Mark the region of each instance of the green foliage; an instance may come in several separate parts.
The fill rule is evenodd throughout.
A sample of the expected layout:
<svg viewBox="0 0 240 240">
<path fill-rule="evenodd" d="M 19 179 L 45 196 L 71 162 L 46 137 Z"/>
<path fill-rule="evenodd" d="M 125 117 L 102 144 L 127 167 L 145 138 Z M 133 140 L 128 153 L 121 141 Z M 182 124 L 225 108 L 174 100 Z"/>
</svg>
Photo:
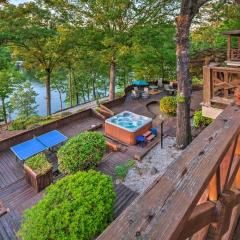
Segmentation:
<svg viewBox="0 0 240 240">
<path fill-rule="evenodd" d="M 12 107 L 12 109 L 17 111 L 19 119 L 20 118 L 26 118 L 32 115 L 36 114 L 36 109 L 37 107 L 35 98 L 37 95 L 37 94 L 32 87 L 30 82 L 26 82 L 21 85 L 18 86 L 12 95 L 10 99 L 10 103 Z"/>
<path fill-rule="evenodd" d="M 12 131 L 17 130 L 22 130 L 26 129 L 26 119 L 19 118 L 17 119 L 16 119 L 13 121 L 11 123 L 8 127 L 8 130 Z"/>
<path fill-rule="evenodd" d="M 194 115 L 193 122 L 195 128 L 205 127 L 212 123 L 212 119 L 210 118 L 205 117 L 202 115 L 202 111 L 201 110 L 199 111 L 195 111 Z"/>
<path fill-rule="evenodd" d="M 28 159 L 23 163 L 30 168 L 38 175 L 42 175 L 48 172 L 52 167 L 52 166 L 48 161 L 45 155 L 46 154 L 41 153 Z"/>
<path fill-rule="evenodd" d="M 193 77 L 192 79 L 192 83 L 193 87 L 195 85 L 202 85 L 203 83 L 203 79 L 197 77 Z"/>
<path fill-rule="evenodd" d="M 95 167 L 101 160 L 106 150 L 106 144 L 104 136 L 98 132 L 84 132 L 68 140 L 65 145 L 60 148 L 57 154 L 59 165 L 59 170 L 65 173 L 74 173 L 80 170 L 86 170 Z"/>
<path fill-rule="evenodd" d="M 88 172 L 81 172 L 65 177 L 49 187 L 46 194 L 43 199 L 30 209 L 25 211 L 21 228 L 17 235 L 23 240 L 31 240 L 35 239 L 42 240 L 47 240 L 51 239 L 58 240 L 88 240 L 93 239 L 105 229 L 112 220 L 113 205 L 115 200 L 115 195 L 112 182 L 111 177 L 105 175 L 95 171 L 91 170 Z"/>
<path fill-rule="evenodd" d="M 127 163 L 116 166 L 115 170 L 115 174 L 117 178 L 122 180 L 127 176 L 129 169 L 133 167 L 135 165 L 135 161 L 133 160 L 129 160 Z"/>
<path fill-rule="evenodd" d="M 185 97 L 181 96 L 178 92 L 176 97 L 177 103 L 185 103 L 186 100 Z"/>
<path fill-rule="evenodd" d="M 17 130 L 33 129 L 33 128 L 41 126 L 49 123 L 59 119 L 62 117 L 60 116 L 49 116 L 43 117 L 39 116 L 35 115 L 37 116 L 31 116 L 27 118 L 18 118 L 12 121 L 10 125 L 9 123 L 8 130 L 12 131 Z"/>
<path fill-rule="evenodd" d="M 167 97 L 163 97 L 160 101 L 160 111 L 166 114 L 171 116 L 175 116 L 176 115 L 177 107 L 177 98 L 173 96 L 165 96 Z"/>
</svg>

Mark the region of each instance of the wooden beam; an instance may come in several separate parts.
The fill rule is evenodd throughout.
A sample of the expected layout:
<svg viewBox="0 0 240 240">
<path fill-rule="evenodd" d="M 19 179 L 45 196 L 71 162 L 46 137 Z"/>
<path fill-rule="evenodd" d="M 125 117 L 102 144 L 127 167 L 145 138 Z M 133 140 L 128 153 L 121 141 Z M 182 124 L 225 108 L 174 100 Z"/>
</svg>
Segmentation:
<svg viewBox="0 0 240 240">
<path fill-rule="evenodd" d="M 195 233 L 199 231 L 206 226 L 207 226 L 211 223 L 215 222 L 216 220 L 216 214 L 215 216 L 216 210 L 216 206 L 214 203 L 210 202 L 205 202 L 205 203 L 198 205 L 195 209 L 191 215 L 189 219 L 186 223 L 184 228 L 179 238 L 179 240 L 184 240 L 191 236 Z"/>
</svg>

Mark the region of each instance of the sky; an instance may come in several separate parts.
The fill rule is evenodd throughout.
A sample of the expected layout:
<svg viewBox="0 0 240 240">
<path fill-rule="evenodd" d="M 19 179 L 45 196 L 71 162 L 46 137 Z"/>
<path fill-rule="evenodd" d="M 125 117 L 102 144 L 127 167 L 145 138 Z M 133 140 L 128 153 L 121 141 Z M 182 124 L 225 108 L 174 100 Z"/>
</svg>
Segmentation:
<svg viewBox="0 0 240 240">
<path fill-rule="evenodd" d="M 13 4 L 18 4 L 30 1 L 28 0 L 10 0 L 9 2 Z"/>
</svg>

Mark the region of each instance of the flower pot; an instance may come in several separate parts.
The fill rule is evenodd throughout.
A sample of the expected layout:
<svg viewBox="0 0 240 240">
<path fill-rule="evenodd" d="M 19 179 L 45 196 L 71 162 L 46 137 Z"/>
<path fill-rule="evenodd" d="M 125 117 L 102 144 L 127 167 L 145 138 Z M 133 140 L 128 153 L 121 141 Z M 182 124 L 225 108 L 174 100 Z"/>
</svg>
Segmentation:
<svg viewBox="0 0 240 240">
<path fill-rule="evenodd" d="M 44 174 L 38 174 L 38 175 L 29 167 L 25 165 L 24 164 L 24 169 L 26 181 L 34 188 L 36 192 L 39 192 L 48 186 L 52 183 L 53 176 L 52 172 L 52 168 Z"/>
</svg>

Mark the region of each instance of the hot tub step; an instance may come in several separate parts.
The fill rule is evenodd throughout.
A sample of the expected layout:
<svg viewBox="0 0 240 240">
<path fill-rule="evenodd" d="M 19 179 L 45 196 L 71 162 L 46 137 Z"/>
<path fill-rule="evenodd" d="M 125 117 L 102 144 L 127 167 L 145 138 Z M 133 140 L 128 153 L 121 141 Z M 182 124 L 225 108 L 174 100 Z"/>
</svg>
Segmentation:
<svg viewBox="0 0 240 240">
<path fill-rule="evenodd" d="M 152 134 L 152 132 L 150 131 L 148 131 L 146 132 L 142 135 L 146 138 Z"/>
<path fill-rule="evenodd" d="M 152 141 L 156 136 L 152 134 L 150 135 L 146 138 L 148 142 L 149 141 Z"/>
</svg>

